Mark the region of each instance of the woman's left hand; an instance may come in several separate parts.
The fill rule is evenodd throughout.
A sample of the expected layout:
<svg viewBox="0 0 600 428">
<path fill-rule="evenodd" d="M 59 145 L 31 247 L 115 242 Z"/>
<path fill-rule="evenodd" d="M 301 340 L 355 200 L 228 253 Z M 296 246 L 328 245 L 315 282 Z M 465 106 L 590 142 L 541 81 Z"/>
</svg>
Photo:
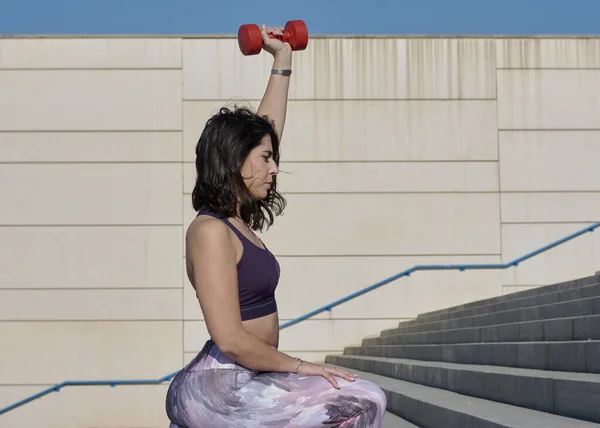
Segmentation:
<svg viewBox="0 0 600 428">
<path fill-rule="evenodd" d="M 264 25 L 262 25 L 261 30 L 263 41 L 263 49 L 270 53 L 274 56 L 284 53 L 291 53 L 292 51 L 290 44 L 282 41 L 276 38 L 269 37 L 269 34 L 278 35 L 280 36 L 283 35 L 283 27 L 267 27 Z"/>
</svg>

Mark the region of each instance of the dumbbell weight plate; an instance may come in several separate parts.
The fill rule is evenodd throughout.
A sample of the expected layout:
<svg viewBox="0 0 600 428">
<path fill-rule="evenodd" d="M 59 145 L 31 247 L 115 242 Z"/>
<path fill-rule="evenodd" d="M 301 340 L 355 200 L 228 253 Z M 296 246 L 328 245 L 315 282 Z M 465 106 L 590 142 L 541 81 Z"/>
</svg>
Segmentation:
<svg viewBox="0 0 600 428">
<path fill-rule="evenodd" d="M 243 55 L 255 55 L 259 53 L 262 49 L 263 42 L 262 37 L 261 31 L 258 25 L 254 24 L 248 24 L 240 26 L 238 33 L 238 44 L 241 51 Z"/>
<path fill-rule="evenodd" d="M 307 48 L 309 38 L 306 24 L 301 20 L 293 20 L 287 22 L 284 31 L 289 32 L 288 42 L 294 51 L 299 50 L 303 50 Z"/>
</svg>

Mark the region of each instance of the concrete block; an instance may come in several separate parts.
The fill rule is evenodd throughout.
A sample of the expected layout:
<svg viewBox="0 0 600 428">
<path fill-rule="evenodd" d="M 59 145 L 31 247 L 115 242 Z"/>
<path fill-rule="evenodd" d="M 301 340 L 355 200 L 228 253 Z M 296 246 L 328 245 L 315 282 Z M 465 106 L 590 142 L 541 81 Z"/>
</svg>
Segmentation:
<svg viewBox="0 0 600 428">
<path fill-rule="evenodd" d="M 594 316 L 573 318 L 573 340 L 596 340 L 600 339 L 600 315 Z"/>
<path fill-rule="evenodd" d="M 180 225 L 182 216 L 181 202 L 182 170 L 181 164 L 157 163 L 110 164 L 98 163 L 78 164 L 65 163 L 61 164 L 7 164 L 0 167 L 0 192 L 3 202 L 3 208 L 0 212 L 0 224 L 17 226 L 26 225 L 116 225 Z"/>
<path fill-rule="evenodd" d="M 442 368 L 434 365 L 414 365 L 411 369 L 408 375 L 405 379 L 414 383 L 431 386 L 432 387 L 444 389 L 448 389 L 450 373 Z"/>
<path fill-rule="evenodd" d="M 465 370 L 449 370 L 447 377 L 447 385 L 443 388 L 461 394 L 476 397 L 480 397 L 484 395 L 486 380 L 486 374 L 482 372 Z"/>
<path fill-rule="evenodd" d="M 374 337 L 372 338 L 363 338 L 361 345 L 364 346 L 374 346 L 380 344 L 382 344 L 382 341 L 380 337 Z"/>
<path fill-rule="evenodd" d="M 534 377 L 526 377 L 515 375 L 510 375 L 499 373 L 487 373 L 485 380 L 485 390 L 479 393 L 487 399 L 545 412 L 552 412 L 554 395 L 553 384 L 553 379 Z"/>
<path fill-rule="evenodd" d="M 557 319 L 545 320 L 543 323 L 544 327 L 544 340 L 549 341 L 566 341 L 573 340 L 573 320 L 570 318 L 560 318 L 562 319 Z"/>
<path fill-rule="evenodd" d="M 0 70 L 0 112 L 0 130 L 9 131 L 182 131 L 182 86 L 181 71 L 173 69 L 161 70 L 119 70 L 115 69 L 91 70 Z"/>
<path fill-rule="evenodd" d="M 581 299 L 576 301 L 565 302 L 544 306 L 540 308 L 540 313 L 543 319 L 560 318 L 572 316 L 577 316 L 594 315 L 594 302 L 590 299 Z"/>
<path fill-rule="evenodd" d="M 61 389 L 59 393 L 52 393 L 6 413 L 0 416 L 2 428 L 21 428 L 42 427 L 47 428 L 78 427 L 141 427 L 156 428 L 169 426 L 169 421 L 165 411 L 165 398 L 169 385 L 165 383 L 158 385 L 119 386 L 112 388 L 107 386 L 93 387 L 66 387 Z M 0 406 L 4 407 L 45 390 L 49 385 L 26 384 L 28 385 L 0 385 Z M 171 366 L 166 371 L 156 370 L 148 374 L 148 378 L 155 378 L 175 371 L 181 365 L 181 357 Z M 128 378 L 135 375 L 130 371 L 124 371 L 121 378 Z M 72 370 L 66 378 L 60 378 L 59 383 L 66 379 L 74 380 Z M 124 360 L 122 354 L 115 357 L 115 362 Z M 96 378 L 88 371 L 85 379 Z M 142 355 L 138 361 L 146 359 Z M 101 377 L 106 380 L 114 377 Z"/>
<path fill-rule="evenodd" d="M 388 411 L 385 414 L 383 423 L 382 428 L 418 428 L 417 426 L 401 418 L 395 414 Z M 384 391 L 384 392 L 388 398 L 388 403 L 392 398 L 389 392 Z"/>
<path fill-rule="evenodd" d="M 489 365 L 493 365 L 495 360 L 494 355 L 496 351 L 496 346 L 493 344 L 478 344 L 473 352 L 473 358 L 472 364 Z"/>
<path fill-rule="evenodd" d="M 452 345 L 444 345 L 443 347 L 442 345 L 441 356 L 441 361 L 451 361 L 449 362 L 455 361 L 456 357 L 455 358 L 456 347 Z"/>
<path fill-rule="evenodd" d="M 182 162 L 182 132 L 134 132 L 38 132 L 34 131 L 26 132 L 0 132 L 0 159 L 5 163 L 59 163 L 84 162 L 88 163 L 109 162 Z"/>
<path fill-rule="evenodd" d="M 530 303 L 530 306 L 543 306 L 557 303 L 565 301 L 574 300 L 578 298 L 577 289 L 570 289 L 566 290 L 538 295 L 527 299 L 522 299 Z"/>
<path fill-rule="evenodd" d="M 506 324 L 504 325 L 491 326 L 482 330 L 481 338 L 483 342 L 507 342 L 514 341 L 518 338 L 519 324 Z"/>
<path fill-rule="evenodd" d="M 454 349 L 453 360 L 449 361 L 450 362 L 465 364 L 471 364 L 476 357 L 476 355 L 478 346 L 475 344 L 455 344 L 451 345 Z"/>
<path fill-rule="evenodd" d="M 467 414 L 449 411 L 445 409 L 428 402 L 407 397 L 405 402 L 406 404 L 406 411 L 405 418 L 418 421 L 419 425 L 425 427 L 432 427 L 459 428 L 475 428 L 473 416 Z"/>
<path fill-rule="evenodd" d="M 540 307 L 533 307 L 531 308 L 525 308 L 517 310 L 520 316 L 519 319 L 521 321 L 534 321 L 542 319 Z"/>
<path fill-rule="evenodd" d="M 483 341 L 482 336 L 483 338 L 483 330 L 478 328 L 471 328 L 467 329 L 463 329 L 457 331 L 459 337 L 458 338 L 457 343 L 477 343 Z"/>
<path fill-rule="evenodd" d="M 443 343 L 439 341 L 445 336 L 447 332 L 427 332 L 425 333 L 418 333 L 409 335 L 402 337 L 407 341 L 404 343 L 408 344 L 415 343 L 413 344 Z"/>
<path fill-rule="evenodd" d="M 406 396 L 401 394 L 396 393 L 387 388 L 383 390 L 386 396 L 387 402 L 387 407 L 388 411 L 392 411 L 396 414 L 406 417 Z"/>
<path fill-rule="evenodd" d="M 443 347 L 442 345 L 425 345 L 420 347 L 419 355 L 418 359 L 428 361 L 440 361 Z"/>
<path fill-rule="evenodd" d="M 544 341 L 544 321 L 534 321 L 532 322 L 525 322 L 516 324 L 518 327 L 518 341 Z"/>
<path fill-rule="evenodd" d="M 379 345 L 390 345 L 399 344 L 402 340 L 403 336 L 399 335 L 385 335 L 387 336 L 382 336 L 378 338 L 374 338 L 370 340 L 376 341 L 372 344 Z"/>
<path fill-rule="evenodd" d="M 398 378 L 398 366 L 387 361 L 376 361 L 374 368 L 369 371 L 377 374 L 378 370 L 383 375 L 392 378 Z"/>
<path fill-rule="evenodd" d="M 462 328 L 466 328 L 475 327 L 478 320 L 478 318 L 474 317 L 471 317 L 467 318 L 462 318 L 458 320 L 456 329 L 458 327 Z"/>
<path fill-rule="evenodd" d="M 586 372 L 586 361 L 585 342 L 579 342 L 568 343 L 564 342 L 551 342 L 546 345 L 547 361 L 547 370 L 557 371 Z"/>
<path fill-rule="evenodd" d="M 0 385 L 48 385 L 70 380 L 95 379 L 141 379 L 156 378 L 161 373 L 167 374 L 179 368 L 182 360 L 182 321 L 151 321 L 131 321 L 5 322 L 0 322 L 0 337 L 5 338 L 6 344 L 0 347 Z"/>
<path fill-rule="evenodd" d="M 592 64 L 597 64 L 597 55 L 596 50 L 598 44 L 596 40 L 563 39 L 526 38 L 497 39 L 496 51 L 498 68 L 505 69 L 528 69 L 585 68 L 583 64 L 593 60 Z M 584 49 L 592 43 L 595 48 L 593 52 L 587 49 L 588 55 L 579 52 Z"/>
<path fill-rule="evenodd" d="M 600 422 L 600 407 L 598 404 L 600 401 L 600 382 L 590 382 L 576 377 L 572 380 L 555 380 L 554 385 L 554 412 L 558 413 L 565 416 L 592 422 Z"/>
<path fill-rule="evenodd" d="M 586 368 L 586 372 L 591 373 L 600 373 L 600 342 L 586 342 L 585 345 L 585 354 Z"/>
<path fill-rule="evenodd" d="M 600 94 L 600 70 L 499 70 L 497 74 L 498 92 L 498 121 L 500 129 L 515 129 L 519 130 L 530 129 L 597 129 L 600 122 L 600 114 L 596 108 Z"/>
<path fill-rule="evenodd" d="M 0 320 L 5 321 L 18 321 L 22 322 L 39 321 L 174 321 L 181 320 L 182 315 L 181 310 L 182 290 L 178 288 L 158 289 L 61 289 L 57 290 L 17 289 L 0 290 Z"/>
<path fill-rule="evenodd" d="M 578 286 L 584 286 L 589 285 L 596 284 L 600 283 L 600 271 L 598 271 L 593 275 L 592 275 L 577 279 L 574 281 L 577 285 Z"/>
<path fill-rule="evenodd" d="M 524 321 L 522 309 L 515 311 L 509 311 L 494 313 L 481 317 L 487 321 L 483 325 L 494 325 L 505 324 L 511 322 L 517 322 Z"/>
<path fill-rule="evenodd" d="M 401 356 L 398 347 L 392 346 L 380 346 L 382 345 L 373 347 L 373 350 L 372 355 L 375 356 L 381 356 L 391 358 L 401 358 Z"/>
<path fill-rule="evenodd" d="M 449 320 L 447 321 L 434 322 L 430 322 L 426 325 L 431 326 L 435 326 L 437 330 L 447 330 L 460 328 L 460 324 L 459 320 Z"/>
<path fill-rule="evenodd" d="M 533 191 L 518 190 L 511 188 L 512 193 L 501 193 L 502 209 L 502 217 L 504 222 L 519 223 L 528 223 L 595 222 L 600 216 L 600 204 L 597 195 L 599 185 L 594 186 L 588 182 L 593 181 L 584 166 L 569 164 L 564 160 L 563 172 L 568 165 L 571 170 L 560 175 L 564 174 L 570 177 L 572 182 L 587 180 L 588 184 L 585 188 L 574 189 L 575 185 L 565 182 L 553 184 L 546 182 L 546 188 L 552 190 L 537 189 Z M 537 175 L 531 179 L 531 183 L 518 182 L 518 187 L 535 186 L 535 182 L 542 179 L 540 171 L 530 173 Z M 546 181 L 557 180 L 558 177 L 546 178 Z M 516 172 L 513 179 L 520 178 Z M 590 154 L 586 156 L 594 156 Z"/>
<path fill-rule="evenodd" d="M 518 360 L 517 352 L 518 344 L 516 343 L 506 343 L 501 346 L 498 346 L 494 351 L 493 356 L 493 360 L 492 365 L 505 366 L 511 367 L 512 366 L 517 366 Z"/>
<path fill-rule="evenodd" d="M 363 346 L 385 345 L 402 344 L 403 342 L 403 336 L 396 336 L 386 335 L 388 336 L 383 336 L 363 339 Z"/>
<path fill-rule="evenodd" d="M 182 63 L 182 39 L 169 37 L 159 38 L 150 37 L 146 38 L 113 37 L 91 38 L 86 37 L 62 38 L 3 38 L 0 42 L 0 69 L 78 69 L 82 70 L 99 69 L 168 69 L 181 69 Z"/>
<path fill-rule="evenodd" d="M 580 299 L 585 298 L 600 297 L 600 284 L 594 284 L 592 285 L 582 286 L 575 289 L 562 291 L 560 299 L 562 301 Z"/>
<path fill-rule="evenodd" d="M 0 227 L 0 288 L 34 288 L 38 289 L 67 288 L 151 288 L 182 287 L 182 239 L 181 226 L 137 226 L 119 226 L 81 226 L 57 227 L 53 226 L 21 227 Z M 111 267 L 99 270 L 98 266 Z"/>
<path fill-rule="evenodd" d="M 547 365 L 546 343 L 519 343 L 517 347 L 517 367 L 541 370 L 546 369 Z"/>
</svg>

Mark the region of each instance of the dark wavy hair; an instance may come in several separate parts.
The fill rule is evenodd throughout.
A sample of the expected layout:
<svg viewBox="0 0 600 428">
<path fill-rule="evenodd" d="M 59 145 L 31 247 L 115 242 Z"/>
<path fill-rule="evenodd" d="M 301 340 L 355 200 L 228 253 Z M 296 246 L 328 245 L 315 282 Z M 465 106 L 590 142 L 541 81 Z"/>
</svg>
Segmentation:
<svg viewBox="0 0 600 428">
<path fill-rule="evenodd" d="M 233 217 L 237 215 L 236 205 L 240 204 L 240 217 L 253 230 L 260 230 L 273 224 L 275 216 L 280 215 L 285 207 L 286 201 L 277 190 L 276 176 L 273 177 L 272 187 L 265 199 L 259 200 L 253 198 L 243 180 L 240 170 L 243 163 L 254 148 L 259 145 L 265 136 L 270 136 L 273 149 L 273 159 L 279 166 L 279 139 L 272 124 L 266 116 L 260 116 L 249 108 L 233 106 L 233 108 L 223 107 L 208 120 L 196 146 L 196 182 L 192 194 L 193 208 L 197 211 L 204 208 L 226 217 Z"/>
</svg>

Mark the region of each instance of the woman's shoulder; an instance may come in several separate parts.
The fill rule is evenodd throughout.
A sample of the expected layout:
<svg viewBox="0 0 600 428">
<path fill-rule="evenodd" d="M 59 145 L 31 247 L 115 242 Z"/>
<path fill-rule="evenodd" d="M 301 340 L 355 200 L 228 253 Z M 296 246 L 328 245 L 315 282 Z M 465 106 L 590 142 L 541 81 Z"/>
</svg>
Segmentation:
<svg viewBox="0 0 600 428">
<path fill-rule="evenodd" d="M 231 245 L 231 239 L 229 227 L 220 219 L 206 215 L 198 215 L 189 225 L 186 232 L 186 244 L 188 248 L 197 249 L 201 249 L 209 247 Z"/>
</svg>

